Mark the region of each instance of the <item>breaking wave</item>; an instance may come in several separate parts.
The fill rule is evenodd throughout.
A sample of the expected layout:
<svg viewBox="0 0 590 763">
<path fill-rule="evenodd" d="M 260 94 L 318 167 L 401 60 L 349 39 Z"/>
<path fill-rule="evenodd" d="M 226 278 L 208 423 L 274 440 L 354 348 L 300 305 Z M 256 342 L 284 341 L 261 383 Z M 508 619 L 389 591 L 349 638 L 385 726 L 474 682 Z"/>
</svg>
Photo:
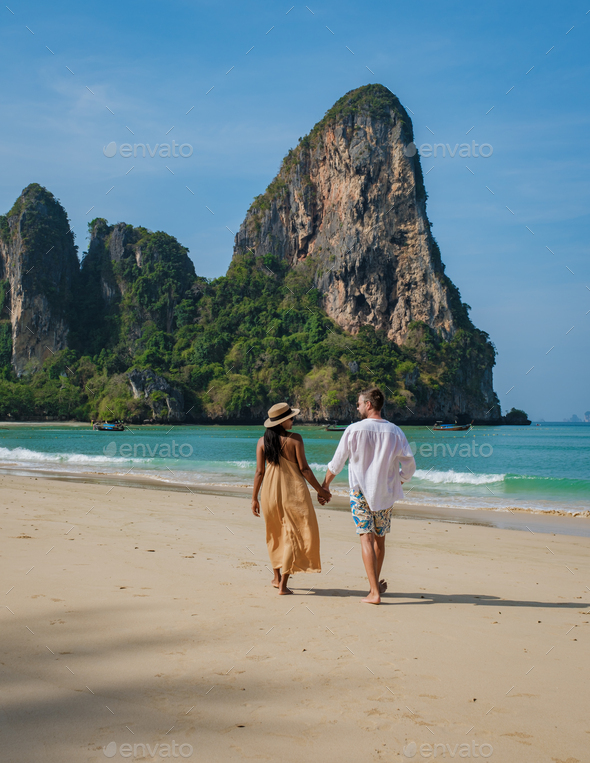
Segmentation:
<svg viewBox="0 0 590 763">
<path fill-rule="evenodd" d="M 436 484 L 455 484 L 476 485 L 489 484 L 503 482 L 507 475 L 505 474 L 481 474 L 458 472 L 452 470 L 444 471 L 418 469 L 415 473 L 415 478 Z"/>
<path fill-rule="evenodd" d="M 76 453 L 47 453 L 21 448 L 9 449 L 4 447 L 0 447 L 0 461 L 8 461 L 12 462 L 74 464 L 124 464 L 133 461 L 140 461 L 141 459 L 114 457 L 106 455 L 88 455 Z"/>
</svg>

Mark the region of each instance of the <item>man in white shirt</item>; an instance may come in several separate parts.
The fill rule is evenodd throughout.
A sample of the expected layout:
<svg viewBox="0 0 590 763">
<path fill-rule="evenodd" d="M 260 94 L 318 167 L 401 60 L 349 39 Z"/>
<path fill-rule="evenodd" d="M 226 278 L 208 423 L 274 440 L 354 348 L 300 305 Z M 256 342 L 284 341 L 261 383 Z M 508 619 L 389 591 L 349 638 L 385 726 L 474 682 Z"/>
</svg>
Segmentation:
<svg viewBox="0 0 590 763">
<path fill-rule="evenodd" d="M 381 413 L 384 403 L 383 393 L 377 387 L 360 392 L 357 405 L 361 420 L 349 426 L 345 431 L 332 460 L 329 464 L 323 487 L 328 490 L 331 482 L 349 460 L 349 482 L 352 514 L 361 542 L 362 556 L 370 585 L 370 594 L 361 601 L 372 604 L 380 604 L 380 596 L 387 588 L 387 583 L 379 578 L 385 554 L 385 536 L 390 530 L 393 504 L 404 497 L 401 485 L 415 473 L 416 465 L 409 443 L 400 428 L 382 418 Z"/>
</svg>

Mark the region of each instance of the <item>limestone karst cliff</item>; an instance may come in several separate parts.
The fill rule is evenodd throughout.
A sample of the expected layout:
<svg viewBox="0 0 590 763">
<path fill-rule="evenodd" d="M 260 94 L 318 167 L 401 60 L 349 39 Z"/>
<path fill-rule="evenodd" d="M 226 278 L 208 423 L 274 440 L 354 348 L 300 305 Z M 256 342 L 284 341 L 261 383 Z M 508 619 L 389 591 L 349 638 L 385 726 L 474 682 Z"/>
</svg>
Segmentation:
<svg viewBox="0 0 590 763">
<path fill-rule="evenodd" d="M 385 416 L 400 423 L 430 423 L 437 419 L 499 423 L 501 411 L 491 381 L 496 352 L 486 333 L 473 326 L 459 292 L 447 276 L 426 215 L 426 195 L 419 157 L 407 149 L 413 138 L 411 121 L 396 97 L 381 85 L 368 85 L 345 95 L 283 161 L 279 174 L 252 204 L 236 237 L 233 257 L 227 274 L 211 281 L 197 276 L 187 250 L 171 235 L 98 218 L 89 223 L 89 248 L 79 264 L 65 211 L 49 192 L 35 184 L 27 187 L 9 214 L 0 219 L 0 417 L 119 418 L 139 423 L 145 420 L 259 422 L 271 404 L 284 398 L 301 409 L 301 421 L 354 420 L 359 389 L 378 384 L 386 394 Z"/>
<path fill-rule="evenodd" d="M 38 369 L 47 358 L 66 347 L 68 343 L 69 323 L 78 269 L 77 249 L 65 210 L 52 194 L 38 184 L 30 184 L 22 193 L 8 214 L 0 218 L 0 280 L 4 285 L 4 309 L 1 318 L 10 321 L 11 364 L 18 375 Z"/>
<path fill-rule="evenodd" d="M 259 258 L 271 254 L 296 269 L 306 266 L 320 295 L 320 306 L 342 329 L 355 335 L 362 326 L 372 326 L 398 345 L 413 348 L 418 324 L 428 328 L 440 341 L 453 341 L 461 330 L 463 349 L 468 337 L 476 342 L 475 352 L 456 350 L 461 359 L 454 376 L 433 393 L 424 391 L 421 416 L 436 412 L 447 416 L 470 410 L 479 418 L 496 405 L 491 373 L 496 355 L 485 334 L 474 328 L 457 287 L 448 279 L 426 212 L 426 194 L 419 155 L 415 152 L 411 119 L 397 98 L 382 85 L 367 85 L 345 94 L 297 146 L 287 154 L 277 176 L 252 204 L 235 238 L 235 257 L 249 251 Z"/>
<path fill-rule="evenodd" d="M 90 239 L 88 250 L 81 262 L 80 290 L 84 297 L 78 300 L 78 328 L 73 339 L 80 352 L 93 353 L 118 345 L 125 347 L 130 357 L 145 345 L 146 336 L 155 330 L 171 334 L 176 328 L 175 310 L 198 280 L 186 247 L 181 246 L 175 238 L 163 232 L 152 232 L 144 228 L 121 223 L 110 225 L 103 218 L 96 218 L 89 226 Z"/>
<path fill-rule="evenodd" d="M 328 315 L 348 332 L 355 333 L 366 323 L 384 331 L 389 339 L 403 345 L 411 321 L 422 321 L 449 340 L 460 326 L 468 324 L 467 313 L 452 282 L 445 276 L 438 246 L 433 238 L 426 212 L 426 197 L 419 156 L 415 152 L 411 119 L 397 98 L 382 85 L 369 85 L 347 93 L 285 158 L 279 173 L 265 192 L 254 201 L 236 238 L 236 251 L 250 248 L 257 254 L 275 253 L 293 266 L 313 257 L 316 272 L 314 282 L 322 294 L 322 304 Z"/>
</svg>

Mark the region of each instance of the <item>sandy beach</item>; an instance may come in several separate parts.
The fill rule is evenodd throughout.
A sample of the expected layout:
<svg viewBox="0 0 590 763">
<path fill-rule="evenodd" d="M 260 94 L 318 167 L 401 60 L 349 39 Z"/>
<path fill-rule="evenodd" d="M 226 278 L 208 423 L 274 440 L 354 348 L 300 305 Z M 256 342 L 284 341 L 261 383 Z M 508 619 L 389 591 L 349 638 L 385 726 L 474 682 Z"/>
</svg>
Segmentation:
<svg viewBox="0 0 590 763">
<path fill-rule="evenodd" d="M 494 761 L 576 763 L 587 760 L 590 731 L 588 719 L 590 604 L 589 537 L 567 531 L 588 526 L 583 518 L 543 518 L 557 524 L 540 528 L 523 518 L 519 531 L 493 526 L 474 511 L 472 520 L 447 522 L 405 506 L 394 520 L 384 571 L 390 587 L 379 608 L 359 603 L 367 589 L 357 539 L 348 513 L 338 509 L 318 509 L 322 543 L 323 574 L 297 575 L 292 579 L 295 596 L 279 597 L 271 586 L 262 520 L 252 517 L 247 497 L 3 475 L 1 481 L 3 600 L 1 741 L 5 763 L 51 763 L 175 757 L 201 761 L 281 760 L 368 761 L 480 757 Z"/>
</svg>

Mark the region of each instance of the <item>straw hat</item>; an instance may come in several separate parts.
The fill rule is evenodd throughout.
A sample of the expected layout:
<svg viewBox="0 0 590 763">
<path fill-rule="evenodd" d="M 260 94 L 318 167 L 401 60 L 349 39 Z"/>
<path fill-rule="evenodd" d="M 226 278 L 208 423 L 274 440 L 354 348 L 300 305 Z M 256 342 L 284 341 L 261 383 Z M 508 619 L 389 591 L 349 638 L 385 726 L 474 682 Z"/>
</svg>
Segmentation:
<svg viewBox="0 0 590 763">
<path fill-rule="evenodd" d="M 268 411 L 268 417 L 264 424 L 264 426 L 268 428 L 276 426 L 300 413 L 300 409 L 290 407 L 288 403 L 282 402 L 284 403 L 278 403 L 272 406 Z"/>
</svg>

